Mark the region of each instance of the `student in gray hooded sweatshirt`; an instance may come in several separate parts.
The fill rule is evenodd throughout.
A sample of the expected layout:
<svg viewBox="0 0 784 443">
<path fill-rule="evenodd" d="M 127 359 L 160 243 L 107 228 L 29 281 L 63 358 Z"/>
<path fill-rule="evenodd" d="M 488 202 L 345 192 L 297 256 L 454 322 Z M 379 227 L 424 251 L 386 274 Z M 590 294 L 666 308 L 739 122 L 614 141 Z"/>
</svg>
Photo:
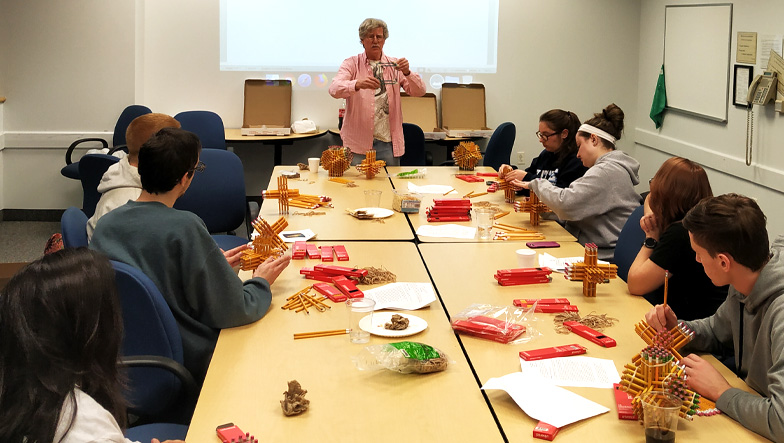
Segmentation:
<svg viewBox="0 0 784 443">
<path fill-rule="evenodd" d="M 571 183 L 568 188 L 560 188 L 543 179 L 537 179 L 527 182 L 512 180 L 514 186 L 533 190 L 537 195 L 565 224 L 565 228 L 576 237 L 580 244 L 594 243 L 599 247 L 598 258 L 611 261 L 619 234 L 629 216 L 641 203 L 640 196 L 633 187 L 639 183 L 639 162 L 615 147 L 616 141 L 620 139 L 623 128 L 624 113 L 617 105 L 611 104 L 579 127 L 576 137 L 578 149 L 577 156 L 588 170 L 584 175 Z"/>
<path fill-rule="evenodd" d="M 765 217 L 757 204 L 750 198 L 733 193 L 701 200 L 683 219 L 683 226 L 688 230 L 692 246 L 707 275 L 715 285 L 730 285 L 728 297 L 713 316 L 684 323 L 694 330 L 693 340 L 681 351 L 685 357 L 680 361 L 685 367 L 686 380 L 692 390 L 715 402 L 720 410 L 754 432 L 775 441 L 784 441 L 784 296 L 784 237 L 777 238 L 769 249 Z M 732 388 L 727 381 L 709 362 L 690 352 L 704 352 L 719 353 L 723 351 L 734 351 L 737 372 L 759 395 Z M 646 321 L 655 329 L 670 328 L 677 324 L 676 314 L 667 306 L 657 305 L 646 316 Z"/>
</svg>

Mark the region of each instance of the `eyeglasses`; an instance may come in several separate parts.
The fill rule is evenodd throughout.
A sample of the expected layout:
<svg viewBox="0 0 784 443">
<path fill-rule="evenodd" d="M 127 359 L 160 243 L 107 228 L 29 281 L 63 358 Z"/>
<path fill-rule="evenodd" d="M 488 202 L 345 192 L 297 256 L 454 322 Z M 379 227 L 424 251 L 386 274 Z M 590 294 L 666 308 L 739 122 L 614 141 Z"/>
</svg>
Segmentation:
<svg viewBox="0 0 784 443">
<path fill-rule="evenodd" d="M 557 134 L 557 132 L 554 132 L 550 134 L 546 134 L 539 131 L 538 130 L 535 134 L 538 138 L 541 141 L 545 141 L 550 137 Z"/>
<path fill-rule="evenodd" d="M 206 164 L 201 161 L 199 161 L 196 166 L 188 171 L 189 172 L 203 172 L 206 168 Z"/>
</svg>

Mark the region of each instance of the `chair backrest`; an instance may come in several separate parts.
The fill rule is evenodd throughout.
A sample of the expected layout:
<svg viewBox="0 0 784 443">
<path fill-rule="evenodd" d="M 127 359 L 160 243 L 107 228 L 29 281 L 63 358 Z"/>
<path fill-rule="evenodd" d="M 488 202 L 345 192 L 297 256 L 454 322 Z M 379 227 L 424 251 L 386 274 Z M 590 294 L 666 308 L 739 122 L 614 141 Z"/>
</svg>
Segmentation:
<svg viewBox="0 0 784 443">
<path fill-rule="evenodd" d="M 182 364 L 183 360 L 182 338 L 172 312 L 157 287 L 142 271 L 123 263 L 112 261 L 122 309 L 124 332 L 122 356 L 159 356 L 168 358 Z M 139 415 L 154 416 L 168 409 L 181 396 L 182 384 L 178 378 L 166 370 L 155 368 L 128 368 L 129 388 L 126 397 L 131 404 L 129 412 Z"/>
<path fill-rule="evenodd" d="M 505 122 L 498 126 L 488 142 L 483 163 L 484 166 L 491 166 L 497 171 L 502 164 L 510 164 L 510 159 L 516 135 L 516 128 L 514 124 L 510 122 Z"/>
<path fill-rule="evenodd" d="M 142 115 L 148 114 L 152 112 L 150 108 L 142 105 L 130 105 L 124 109 L 118 119 L 114 129 L 113 138 L 113 146 L 115 147 L 123 145 L 126 145 L 126 132 L 129 125 L 134 119 Z"/>
<path fill-rule="evenodd" d="M 242 162 L 233 152 L 214 149 L 202 149 L 200 159 L 206 166 L 205 170 L 201 172 L 196 172 L 190 186 L 184 195 L 175 202 L 174 208 L 195 213 L 204 221 L 210 233 L 230 232 L 236 229 L 244 222 L 246 195 Z"/>
<path fill-rule="evenodd" d="M 634 210 L 627 220 L 619 235 L 615 248 L 613 261 L 617 266 L 617 275 L 625 281 L 627 280 L 630 267 L 640 250 L 641 245 L 645 239 L 645 234 L 640 225 L 640 221 L 643 215 L 644 210 L 642 204 Z"/>
<path fill-rule="evenodd" d="M 400 166 L 426 166 L 425 140 L 423 130 L 417 125 L 409 123 L 403 123 L 403 131 L 404 135 L 405 151 L 403 155 L 400 159 Z"/>
<path fill-rule="evenodd" d="M 102 195 L 96 190 L 104 174 L 110 166 L 118 162 L 120 159 L 111 155 L 101 154 L 89 154 L 82 157 L 79 162 L 79 174 L 83 190 L 83 211 L 88 218 L 93 216 L 97 203 Z"/>
<path fill-rule="evenodd" d="M 87 224 L 88 218 L 79 208 L 73 207 L 68 207 L 61 217 L 61 228 L 64 247 L 68 248 L 77 247 L 88 246 Z"/>
<path fill-rule="evenodd" d="M 181 128 L 194 133 L 199 137 L 203 148 L 221 149 L 225 150 L 226 148 L 224 123 L 219 115 L 211 111 L 183 111 L 173 117 L 181 123 Z"/>
</svg>

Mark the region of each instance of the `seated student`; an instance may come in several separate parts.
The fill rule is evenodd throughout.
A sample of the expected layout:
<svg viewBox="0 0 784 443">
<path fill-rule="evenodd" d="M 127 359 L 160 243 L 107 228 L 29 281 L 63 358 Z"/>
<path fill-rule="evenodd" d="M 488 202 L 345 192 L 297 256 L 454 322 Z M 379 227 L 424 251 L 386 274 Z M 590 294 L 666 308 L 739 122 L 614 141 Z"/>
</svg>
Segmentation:
<svg viewBox="0 0 784 443">
<path fill-rule="evenodd" d="M 635 295 L 643 295 L 653 305 L 663 303 L 665 270 L 669 273 L 668 288 L 668 304 L 684 320 L 692 320 L 711 316 L 726 298 L 728 287 L 713 285 L 700 264 L 695 261 L 695 254 L 690 245 L 688 233 L 681 222 L 686 213 L 703 198 L 712 196 L 711 187 L 706 173 L 700 165 L 682 157 L 672 157 L 664 162 L 650 182 L 650 193 L 645 201 L 645 212 L 639 224 L 646 235 L 646 239 L 630 268 L 627 281 L 629 292 Z"/>
<path fill-rule="evenodd" d="M 513 169 L 510 165 L 503 164 L 499 169 L 499 177 L 507 181 L 517 180 L 524 181 L 530 181 L 536 178 L 545 179 L 560 188 L 566 188 L 576 179 L 583 176 L 587 169 L 576 156 L 578 148 L 575 137 L 581 123 L 577 115 L 571 112 L 558 109 L 553 109 L 542 114 L 539 118 L 539 126 L 536 134 L 544 149 L 531 163 L 529 167 L 524 170 Z M 526 189 L 521 189 L 518 194 L 528 196 L 530 192 Z"/>
<path fill-rule="evenodd" d="M 139 153 L 139 172 L 143 189 L 140 197 L 105 215 L 98 223 L 90 247 L 105 253 L 112 259 L 131 265 L 141 270 L 155 283 L 170 307 L 182 335 L 185 365 L 199 382 L 203 381 L 221 328 L 235 327 L 255 322 L 265 315 L 271 303 L 270 286 L 290 261 L 290 255 L 265 261 L 253 272 L 253 278 L 243 283 L 210 235 L 201 219 L 193 213 L 173 209 L 174 202 L 188 189 L 194 174 L 206 166 L 198 160 L 201 146 L 197 135 L 180 129 L 167 128 L 159 131 L 144 144 Z M 232 260 L 235 264 L 239 258 L 236 254 Z"/>
<path fill-rule="evenodd" d="M 142 187 L 137 168 L 139 150 L 143 143 L 159 130 L 167 127 L 180 128 L 180 123 L 169 115 L 158 113 L 150 113 L 136 118 L 129 125 L 126 131 L 126 136 L 128 155 L 124 157 L 117 163 L 109 167 L 103 176 L 97 188 L 102 195 L 96 206 L 94 215 L 88 220 L 87 229 L 88 239 L 91 238 L 98 220 L 107 213 L 131 200 L 136 200 L 141 193 Z"/>
<path fill-rule="evenodd" d="M 21 269 L 0 293 L 0 442 L 126 442 L 122 429 L 126 423 L 126 404 L 122 394 L 123 386 L 117 365 L 121 346 L 123 325 L 112 265 L 103 254 L 83 248 L 70 248 L 49 254 Z"/>
<path fill-rule="evenodd" d="M 749 429 L 773 441 L 784 441 L 784 333 L 784 237 L 777 238 L 770 249 L 766 225 L 766 217 L 753 199 L 735 194 L 728 194 L 706 199 L 697 204 L 683 219 L 683 225 L 688 231 L 697 261 L 701 263 L 707 275 L 715 285 L 730 285 L 729 294 L 715 314 L 707 318 L 685 322 L 694 332 L 693 340 L 681 350 L 687 383 L 692 390 L 705 397 L 716 402 L 717 408 Z M 731 387 L 727 381 L 709 362 L 690 352 L 718 353 L 723 350 L 734 350 L 737 372 L 742 379 L 761 396 Z M 676 313 L 668 306 L 657 305 L 646 314 L 646 321 L 657 330 L 673 328 L 677 323 Z"/>
<path fill-rule="evenodd" d="M 584 176 L 576 179 L 566 188 L 559 188 L 546 179 L 537 178 L 531 181 L 512 180 L 514 186 L 533 190 L 542 201 L 565 223 L 564 227 L 575 236 L 580 244 L 593 243 L 598 246 L 598 259 L 612 260 L 618 236 L 628 217 L 640 203 L 640 197 L 634 188 L 639 182 L 638 170 L 640 165 L 637 161 L 615 147 L 616 141 L 620 139 L 623 128 L 624 113 L 617 105 L 611 104 L 579 127 L 576 136 L 578 151 L 577 156 L 588 169 Z"/>
</svg>

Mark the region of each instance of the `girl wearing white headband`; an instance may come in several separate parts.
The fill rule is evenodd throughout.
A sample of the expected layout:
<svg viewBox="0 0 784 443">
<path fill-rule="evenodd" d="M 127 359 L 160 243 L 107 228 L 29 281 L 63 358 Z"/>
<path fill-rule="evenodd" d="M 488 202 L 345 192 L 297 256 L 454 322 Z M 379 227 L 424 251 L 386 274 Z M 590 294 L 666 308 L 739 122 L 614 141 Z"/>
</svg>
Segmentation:
<svg viewBox="0 0 784 443">
<path fill-rule="evenodd" d="M 639 182 L 639 162 L 616 148 L 616 143 L 620 139 L 623 128 L 624 113 L 617 105 L 611 104 L 583 124 L 577 131 L 576 141 L 578 148 L 577 156 L 588 169 L 584 176 L 572 182 L 568 188 L 561 189 L 546 180 L 536 179 L 529 182 L 512 181 L 514 185 L 534 191 L 543 202 L 564 222 L 565 227 L 581 244 L 594 243 L 599 247 L 599 259 L 612 260 L 618 236 L 628 217 L 641 202 L 640 196 L 634 188 Z"/>
</svg>

